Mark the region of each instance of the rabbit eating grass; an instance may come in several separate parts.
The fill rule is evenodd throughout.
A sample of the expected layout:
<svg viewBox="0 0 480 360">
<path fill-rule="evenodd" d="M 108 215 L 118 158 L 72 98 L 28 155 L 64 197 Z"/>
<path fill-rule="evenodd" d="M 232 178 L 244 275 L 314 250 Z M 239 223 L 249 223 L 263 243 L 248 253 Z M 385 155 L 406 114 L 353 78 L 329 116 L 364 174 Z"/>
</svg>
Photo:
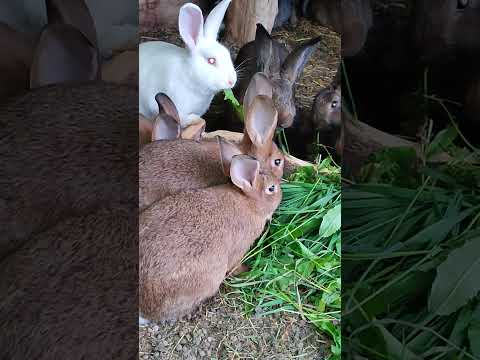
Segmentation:
<svg viewBox="0 0 480 360">
<path fill-rule="evenodd" d="M 203 115 L 208 109 L 215 94 L 222 90 L 232 88 L 238 79 L 228 50 L 216 40 L 223 18 L 231 0 L 223 0 L 212 11 L 204 23 L 201 9 L 197 5 L 190 3 L 185 4 L 180 10 L 179 17 L 179 28 L 180 34 L 186 45 L 185 49 L 171 44 L 159 41 L 151 41 L 142 43 L 139 48 L 140 69 L 139 80 L 139 112 L 148 118 L 154 118 L 158 113 L 158 107 L 154 96 L 160 92 L 166 94 L 176 106 L 180 117 L 182 127 L 189 125 L 192 121 Z"/>
<path fill-rule="evenodd" d="M 205 189 L 186 191 L 157 202 L 140 215 L 139 262 L 139 290 L 140 324 L 152 321 L 172 320 L 189 313 L 202 302 L 216 293 L 228 272 L 237 266 L 248 249 L 261 234 L 266 224 L 280 203 L 282 195 L 278 178 L 270 174 L 260 173 L 260 162 L 246 155 L 237 155 L 232 158 L 229 172 L 232 184 L 225 184 Z"/>
</svg>

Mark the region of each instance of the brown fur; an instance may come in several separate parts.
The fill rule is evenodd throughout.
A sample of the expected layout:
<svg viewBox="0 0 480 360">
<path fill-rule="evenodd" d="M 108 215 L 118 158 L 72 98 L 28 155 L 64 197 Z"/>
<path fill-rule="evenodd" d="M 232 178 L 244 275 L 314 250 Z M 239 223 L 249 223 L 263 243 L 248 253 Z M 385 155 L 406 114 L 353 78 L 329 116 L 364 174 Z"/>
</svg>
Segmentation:
<svg viewBox="0 0 480 360">
<path fill-rule="evenodd" d="M 6 98 L 12 97 L 26 92 L 29 87 L 29 74 L 34 48 L 35 40 L 27 35 L 19 32 L 13 29 L 6 24 L 0 23 L 0 48 L 2 49 L 0 53 L 0 103 L 5 101 Z"/>
<path fill-rule="evenodd" d="M 139 303 L 141 316 L 154 321 L 176 318 L 190 312 L 199 304 L 216 293 L 227 272 L 235 267 L 252 244 L 262 233 L 265 225 L 281 201 L 281 192 L 279 179 L 271 175 L 260 175 L 258 169 L 251 189 L 245 187 L 243 191 L 231 184 L 226 184 L 204 189 L 188 191 L 169 197 L 157 202 L 140 215 L 139 278 Z M 276 192 L 268 195 L 265 190 L 272 185 L 276 185 Z"/>
<path fill-rule="evenodd" d="M 320 41 L 319 37 L 313 39 L 298 47 L 290 53 L 284 45 L 274 40 L 267 31 L 261 24 L 257 24 L 257 28 L 255 40 L 244 45 L 240 50 L 235 61 L 235 65 L 241 69 L 242 76 L 233 90 L 238 100 L 243 103 L 245 94 L 252 78 L 256 72 L 260 72 L 264 73 L 272 83 L 273 89 L 273 99 L 275 107 L 278 112 L 278 126 L 285 128 L 291 127 L 296 114 L 295 101 L 295 83 L 298 79 L 315 48 L 316 44 Z M 242 127 L 235 114 L 230 114 L 228 127 L 231 130 L 237 131 Z"/>
<path fill-rule="evenodd" d="M 116 201 L 122 193 L 136 186 L 137 177 L 131 178 L 129 168 L 137 162 L 138 152 L 120 139 L 127 134 L 135 134 L 136 126 L 132 121 L 138 112 L 138 91 L 130 87 L 94 82 L 74 85 L 55 85 L 32 90 L 22 97 L 13 99 L 0 107 L 0 152 L 4 166 L 0 167 L 0 221 L 3 225 L 0 246 L 0 257 L 33 234 L 46 228 L 68 212 L 73 214 L 91 211 L 99 202 L 105 205 Z M 102 178 L 106 168 L 112 170 L 112 178 Z M 131 202 L 137 202 L 137 194 L 130 194 Z M 89 188 L 92 192 L 84 193 L 84 188 Z M 98 151 L 104 154 L 102 158 L 98 158 Z M 112 149 L 111 153 L 106 152 L 106 148 Z M 50 170 L 55 163 L 55 171 Z M 67 183 L 68 187 L 58 186 Z"/>
<path fill-rule="evenodd" d="M 137 261 L 138 241 L 137 243 L 138 219 L 134 216 L 136 203 L 120 203 L 108 208 L 102 208 L 101 199 L 94 210 L 82 216 L 72 216 L 66 211 L 62 214 L 63 220 L 46 231 L 30 237 L 28 243 L 2 260 L 0 271 L 1 278 L 0 287 L 0 347 L 3 359 L 94 359 L 98 358 L 126 360 L 138 357 L 138 326 L 136 322 L 138 282 Z M 85 200 L 86 183 L 81 192 L 72 195 L 72 202 Z M 59 183 L 63 187 L 70 185 L 73 181 L 63 178 Z M 51 203 L 46 209 L 58 210 Z M 113 135 L 110 140 L 115 141 L 120 140 Z M 90 166 L 83 169 L 96 170 Z M 49 163 L 50 168 L 58 164 Z M 105 185 L 111 184 L 107 179 Z M 45 181 L 53 179 L 46 177 Z M 5 223 L 2 219 L 2 228 Z"/>
<path fill-rule="evenodd" d="M 156 141 L 145 146 L 140 150 L 139 169 L 139 208 L 140 212 L 156 201 L 173 194 L 192 189 L 200 189 L 228 182 L 224 174 L 220 153 L 220 149 L 216 141 L 205 141 L 199 142 L 184 140 L 174 140 L 172 141 Z M 262 171 L 267 171 L 272 173 L 280 179 L 283 174 L 284 156 L 272 140 L 276 123 L 276 114 L 271 100 L 264 96 L 258 96 L 259 105 L 253 106 L 248 117 L 244 136 L 236 151 L 232 149 L 232 155 L 241 154 L 249 155 L 260 161 Z M 251 126 L 255 121 L 262 123 L 270 122 L 269 133 L 260 136 L 256 131 L 257 127 Z M 262 113 L 263 106 L 270 107 L 270 113 Z M 278 166 L 274 163 L 277 159 L 281 161 Z M 257 111 L 263 115 L 256 117 Z"/>
<path fill-rule="evenodd" d="M 358 53 L 363 47 L 366 41 L 369 30 L 373 23 L 373 15 L 370 0 L 344 0 L 340 1 L 322 0 L 310 0 L 308 13 L 311 13 L 313 18 L 322 25 L 333 30 L 342 35 L 342 56 L 351 57 Z"/>
<path fill-rule="evenodd" d="M 153 121 L 153 122 L 149 120 L 141 114 L 139 114 L 139 146 L 141 147 L 153 141 L 166 140 L 183 139 L 199 141 L 205 129 L 206 123 L 201 117 L 191 123 L 186 128 L 181 128 L 181 124 L 178 112 L 172 100 L 165 93 L 158 93 L 155 98 L 159 108 L 159 113 Z"/>
</svg>

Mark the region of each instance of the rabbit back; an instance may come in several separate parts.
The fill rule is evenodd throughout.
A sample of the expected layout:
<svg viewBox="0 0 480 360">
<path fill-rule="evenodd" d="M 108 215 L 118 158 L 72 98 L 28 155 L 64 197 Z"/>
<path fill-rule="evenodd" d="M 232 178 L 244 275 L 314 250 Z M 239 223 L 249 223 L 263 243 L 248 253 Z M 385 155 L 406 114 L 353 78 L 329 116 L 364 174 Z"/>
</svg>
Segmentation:
<svg viewBox="0 0 480 360">
<path fill-rule="evenodd" d="M 169 197 L 157 202 L 140 215 L 140 241 L 139 245 L 140 263 L 140 313 L 150 320 L 162 320 L 176 318 L 191 311 L 199 304 L 216 293 L 228 271 L 237 264 L 256 238 L 262 233 L 266 220 L 259 218 L 242 193 L 231 185 L 226 184 L 211 188 L 194 191 L 187 191 L 181 194 Z"/>
<path fill-rule="evenodd" d="M 200 189 L 224 183 L 228 180 L 222 170 L 218 145 L 215 141 L 204 141 L 200 143 L 195 141 L 178 139 L 169 141 L 156 141 L 146 145 L 141 149 L 139 159 L 139 208 L 140 212 L 144 210 L 154 202 L 167 196 L 191 189 Z"/>
</svg>

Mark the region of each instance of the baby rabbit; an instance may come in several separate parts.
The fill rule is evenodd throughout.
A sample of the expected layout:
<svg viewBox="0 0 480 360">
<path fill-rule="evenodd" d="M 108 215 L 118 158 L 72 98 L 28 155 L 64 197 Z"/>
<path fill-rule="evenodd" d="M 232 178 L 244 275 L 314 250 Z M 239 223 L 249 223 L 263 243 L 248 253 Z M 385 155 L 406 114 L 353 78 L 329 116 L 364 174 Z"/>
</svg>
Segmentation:
<svg viewBox="0 0 480 360">
<path fill-rule="evenodd" d="M 224 89 L 230 89 L 236 84 L 237 76 L 228 49 L 216 41 L 217 35 L 223 18 L 231 0 L 222 0 L 211 12 L 204 23 L 201 9 L 197 5 L 190 3 L 186 4 L 180 9 L 179 18 L 179 28 L 180 34 L 188 48 L 184 49 L 168 43 L 157 41 L 143 42 L 139 48 L 139 70 L 139 112 L 149 118 L 154 118 L 158 113 L 158 107 L 154 100 L 155 95 L 160 92 L 164 93 L 169 96 L 176 105 L 180 118 L 182 127 L 188 125 L 192 120 L 202 116 L 207 110 L 215 94 Z"/>
<path fill-rule="evenodd" d="M 282 196 L 279 179 L 271 174 L 260 172 L 260 162 L 245 155 L 237 155 L 232 158 L 229 171 L 232 184 L 225 184 L 205 189 L 187 191 L 158 201 L 140 215 L 139 226 L 140 230 L 139 247 L 139 323 L 175 319 L 189 313 L 202 302 L 216 293 L 228 272 L 236 267 L 255 240 L 261 235 L 266 224 L 280 203 Z"/>
<path fill-rule="evenodd" d="M 246 154 L 254 157 L 260 162 L 261 170 L 273 173 L 276 177 L 281 178 L 283 174 L 284 156 L 273 141 L 274 134 L 277 122 L 277 114 L 271 99 L 271 88 L 266 78 L 261 74 L 257 74 L 252 81 L 245 98 L 244 109 L 246 115 L 244 135 L 241 143 L 237 145 L 232 144 L 222 139 L 215 141 L 204 141 L 198 142 L 185 140 L 157 141 L 148 144 L 141 149 L 139 161 L 139 208 L 140 212 L 156 201 L 167 196 L 191 189 L 199 189 L 221 184 L 227 181 L 220 157 L 220 152 L 231 159 L 236 154 Z M 229 159 L 223 159 L 223 164 L 228 164 Z"/>
<path fill-rule="evenodd" d="M 199 141 L 203 132 L 204 132 L 206 124 L 204 120 L 200 118 L 194 123 L 182 129 L 180 126 L 180 120 L 175 106 L 171 100 L 164 94 L 158 93 L 155 98 L 159 107 L 159 114 L 153 122 L 144 117 L 143 115 L 139 114 L 139 143 L 140 147 L 153 141 L 163 140 L 184 139 Z"/>
<path fill-rule="evenodd" d="M 278 113 L 278 125 L 283 128 L 287 128 L 291 126 L 296 115 L 295 98 L 295 82 L 297 81 L 310 57 L 315 50 L 316 44 L 320 41 L 320 37 L 315 38 L 298 47 L 289 54 L 286 47 L 273 39 L 265 28 L 261 24 L 257 24 L 256 36 L 254 41 L 248 43 L 241 48 L 235 62 L 236 66 L 242 68 L 242 79 L 234 89 L 234 92 L 238 100 L 242 103 L 247 88 L 252 77 L 255 73 L 260 72 L 264 73 L 271 81 L 273 88 L 273 100 Z M 231 116 L 229 127 L 230 130 L 238 130 L 241 125 L 235 117 Z"/>
<path fill-rule="evenodd" d="M 312 108 L 312 122 L 316 130 L 325 130 L 340 126 L 341 120 L 341 87 L 339 86 L 329 86 L 323 89 L 316 95 Z"/>
</svg>

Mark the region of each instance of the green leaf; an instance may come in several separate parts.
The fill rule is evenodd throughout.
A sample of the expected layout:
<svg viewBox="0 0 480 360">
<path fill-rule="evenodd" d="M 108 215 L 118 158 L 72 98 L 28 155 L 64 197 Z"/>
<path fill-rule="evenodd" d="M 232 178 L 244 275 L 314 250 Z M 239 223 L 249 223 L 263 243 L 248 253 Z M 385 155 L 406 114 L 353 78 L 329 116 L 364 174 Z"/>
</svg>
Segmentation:
<svg viewBox="0 0 480 360">
<path fill-rule="evenodd" d="M 388 359 L 403 360 L 419 360 L 421 357 L 416 355 L 396 338 L 382 325 L 377 325 L 377 327 L 380 331 L 383 337 L 385 345 L 385 349 L 388 355 L 389 355 Z"/>
<path fill-rule="evenodd" d="M 242 122 L 244 118 L 243 109 L 241 105 L 234 95 L 232 89 L 227 89 L 229 90 L 224 90 L 224 100 L 227 100 L 231 105 L 234 109 Z"/>
<path fill-rule="evenodd" d="M 472 316 L 472 311 L 471 307 L 464 307 L 459 313 L 457 318 L 455 322 L 454 328 L 453 328 L 450 336 L 450 340 L 458 346 L 462 346 L 467 336 L 467 330 L 471 320 Z"/>
<path fill-rule="evenodd" d="M 446 150 L 454 141 L 458 134 L 454 127 L 450 126 L 443 130 L 438 133 L 433 140 L 429 145 L 426 150 L 426 155 L 427 159 L 434 155 Z"/>
<path fill-rule="evenodd" d="M 328 237 L 332 235 L 336 232 L 340 230 L 341 224 L 341 206 L 342 205 L 338 204 L 327 212 L 323 218 L 322 221 L 319 232 L 320 237 Z"/>
<path fill-rule="evenodd" d="M 474 296 L 480 291 L 480 281 L 478 281 L 478 275 L 480 272 L 480 237 L 472 240 L 466 243 L 461 247 L 451 252 L 447 259 L 437 268 L 437 275 L 432 287 L 428 305 L 429 310 L 439 315 L 448 315 L 456 311 L 463 306 Z"/>
<path fill-rule="evenodd" d="M 480 303 L 479 303 L 473 313 L 471 319 L 470 325 L 468 329 L 468 336 L 472 353 L 477 357 L 480 357 Z"/>
</svg>

